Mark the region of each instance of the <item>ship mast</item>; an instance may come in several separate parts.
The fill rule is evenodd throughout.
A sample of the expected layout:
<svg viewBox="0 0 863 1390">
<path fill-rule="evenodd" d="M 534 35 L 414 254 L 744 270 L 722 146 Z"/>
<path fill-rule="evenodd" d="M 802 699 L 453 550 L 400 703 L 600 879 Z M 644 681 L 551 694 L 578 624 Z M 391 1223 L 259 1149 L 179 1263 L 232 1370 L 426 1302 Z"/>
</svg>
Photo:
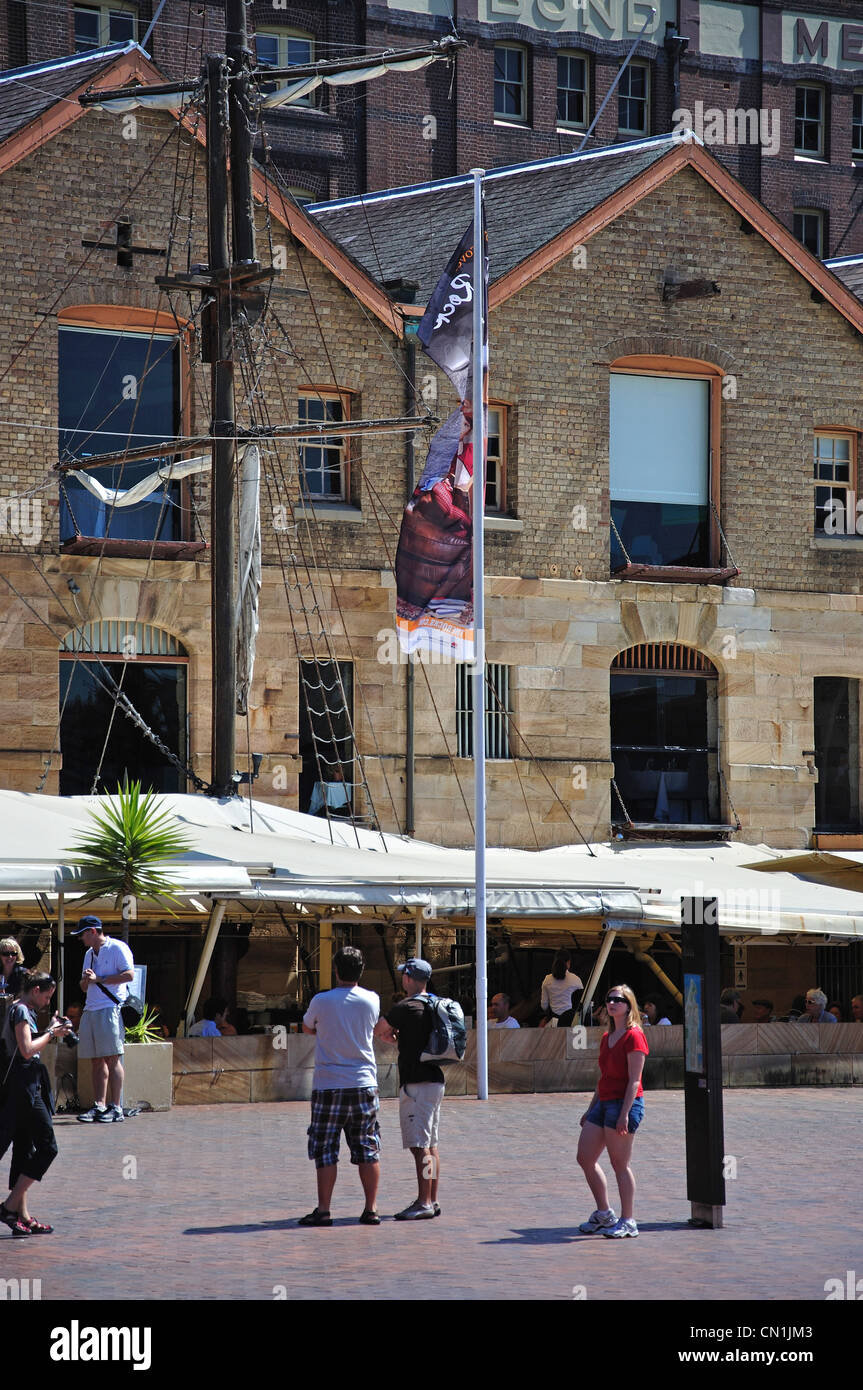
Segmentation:
<svg viewBox="0 0 863 1390">
<path fill-rule="evenodd" d="M 237 424 L 234 388 L 234 332 L 241 317 L 250 315 L 258 286 L 278 273 L 256 259 L 252 171 L 253 55 L 249 46 L 244 0 L 225 0 L 226 54 L 209 56 L 204 64 L 207 150 L 208 266 L 189 273 L 157 277 L 158 286 L 182 290 L 202 289 L 211 301 L 203 316 L 204 349 L 201 357 L 211 365 L 211 596 L 212 664 L 211 796 L 228 797 L 236 793 L 237 611 L 235 496 Z M 420 48 L 390 51 L 377 57 L 341 59 L 282 69 L 266 68 L 266 82 L 281 79 L 299 83 L 354 72 L 359 83 L 394 69 L 411 70 L 437 60 L 451 61 L 465 41 L 450 37 Z M 83 105 L 111 107 L 109 103 L 137 98 L 144 107 L 148 98 L 193 94 L 199 85 L 186 80 L 153 86 L 94 92 L 79 99 Z M 428 423 L 427 417 L 377 423 L 409 432 Z M 87 468 L 98 467 L 108 456 L 87 459 Z M 229 163 L 231 222 L 229 226 Z"/>
</svg>

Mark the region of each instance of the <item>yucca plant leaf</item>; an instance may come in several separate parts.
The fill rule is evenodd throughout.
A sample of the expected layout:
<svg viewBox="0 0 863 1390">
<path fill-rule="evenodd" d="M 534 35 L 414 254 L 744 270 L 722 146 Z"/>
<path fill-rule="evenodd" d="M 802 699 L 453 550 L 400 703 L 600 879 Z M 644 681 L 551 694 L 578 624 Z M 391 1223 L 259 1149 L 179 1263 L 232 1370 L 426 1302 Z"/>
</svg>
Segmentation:
<svg viewBox="0 0 863 1390">
<path fill-rule="evenodd" d="M 159 1011 L 146 1004 L 141 1018 L 134 1024 L 126 1027 L 125 1032 L 125 1042 L 149 1044 L 163 1041 L 160 1028 L 156 1025 L 156 1021 L 159 1017 Z"/>
<path fill-rule="evenodd" d="M 90 811 L 94 827 L 83 833 L 72 848 L 72 864 L 84 870 L 83 881 L 87 901 L 104 896 L 161 899 L 176 903 L 176 884 L 166 867 L 167 862 L 182 855 L 192 847 L 191 841 L 181 832 L 171 814 L 159 809 L 156 793 L 149 792 L 142 797 L 140 782 L 134 782 L 117 789 L 116 795 L 106 800 L 100 812 Z"/>
</svg>

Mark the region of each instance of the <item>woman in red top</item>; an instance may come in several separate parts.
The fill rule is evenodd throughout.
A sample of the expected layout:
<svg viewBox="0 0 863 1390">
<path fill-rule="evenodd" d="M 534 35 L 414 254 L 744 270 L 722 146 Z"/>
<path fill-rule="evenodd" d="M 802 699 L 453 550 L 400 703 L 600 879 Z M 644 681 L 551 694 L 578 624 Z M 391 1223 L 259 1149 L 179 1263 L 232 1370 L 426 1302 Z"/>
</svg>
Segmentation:
<svg viewBox="0 0 863 1390">
<path fill-rule="evenodd" d="M 649 1052 L 635 995 L 627 985 L 618 985 L 609 989 L 605 1001 L 611 1022 L 610 1031 L 602 1036 L 599 1058 L 600 1079 L 590 1105 L 580 1121 L 582 1131 L 577 1156 L 596 1203 L 596 1211 L 578 1228 L 585 1234 L 599 1233 L 614 1238 L 639 1235 L 633 1216 L 635 1181 L 629 1164 L 634 1136 L 644 1114 L 641 1079 L 645 1057 Z M 620 1219 L 609 1206 L 607 1181 L 598 1161 L 606 1147 L 617 1180 L 621 1207 Z"/>
</svg>

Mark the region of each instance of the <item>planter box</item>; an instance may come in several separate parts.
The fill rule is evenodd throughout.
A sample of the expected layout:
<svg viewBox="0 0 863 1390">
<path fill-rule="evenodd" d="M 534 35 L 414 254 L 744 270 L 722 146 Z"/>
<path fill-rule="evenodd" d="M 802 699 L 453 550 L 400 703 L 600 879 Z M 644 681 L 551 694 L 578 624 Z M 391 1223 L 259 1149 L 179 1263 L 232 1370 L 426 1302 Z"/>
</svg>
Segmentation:
<svg viewBox="0 0 863 1390">
<path fill-rule="evenodd" d="M 123 1104 L 126 1109 L 146 1102 L 153 1110 L 166 1110 L 171 1107 L 172 1087 L 172 1065 L 173 1049 L 170 1042 L 163 1041 L 152 1044 L 126 1044 L 123 1062 L 125 1073 Z M 78 1095 L 83 1107 L 87 1110 L 93 1103 L 91 1064 L 88 1060 L 78 1059 Z"/>
</svg>

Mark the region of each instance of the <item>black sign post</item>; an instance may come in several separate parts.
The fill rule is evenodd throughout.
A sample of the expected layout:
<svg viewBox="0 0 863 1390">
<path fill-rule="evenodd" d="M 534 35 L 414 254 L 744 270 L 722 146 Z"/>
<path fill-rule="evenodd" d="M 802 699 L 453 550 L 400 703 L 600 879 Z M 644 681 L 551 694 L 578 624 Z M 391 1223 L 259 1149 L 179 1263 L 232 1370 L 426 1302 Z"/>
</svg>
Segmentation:
<svg viewBox="0 0 863 1390">
<path fill-rule="evenodd" d="M 681 930 L 684 1012 L 684 1074 L 687 1192 L 691 1205 L 690 1224 L 720 1229 L 725 1202 L 723 1106 L 720 1013 L 720 989 L 718 903 L 717 898 L 685 897 L 681 904 Z"/>
</svg>

